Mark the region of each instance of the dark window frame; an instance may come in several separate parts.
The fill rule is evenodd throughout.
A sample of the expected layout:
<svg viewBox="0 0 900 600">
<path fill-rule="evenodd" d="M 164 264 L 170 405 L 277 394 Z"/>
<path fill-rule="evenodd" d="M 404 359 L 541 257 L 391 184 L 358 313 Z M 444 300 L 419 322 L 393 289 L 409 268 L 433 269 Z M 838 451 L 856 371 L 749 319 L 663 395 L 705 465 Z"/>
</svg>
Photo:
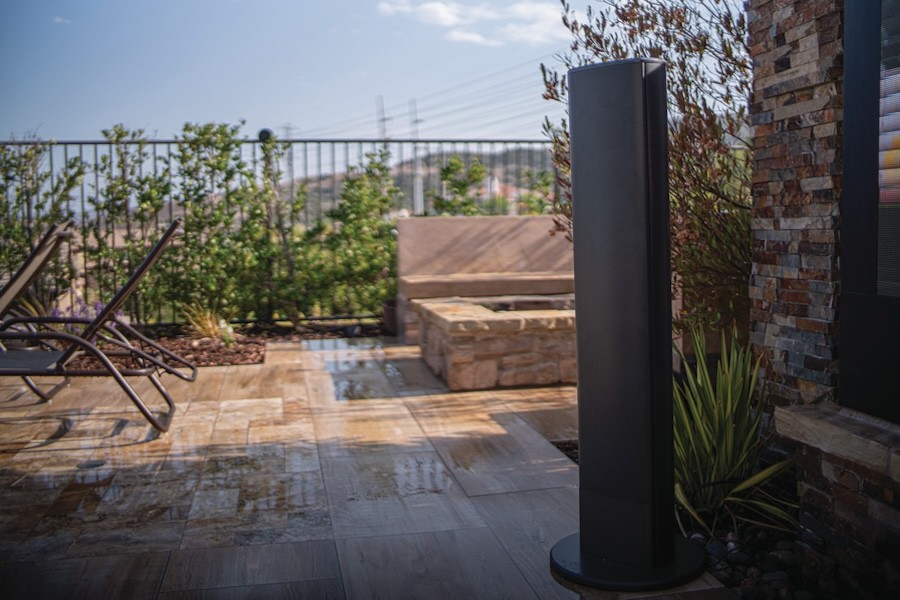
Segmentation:
<svg viewBox="0 0 900 600">
<path fill-rule="evenodd" d="M 843 405 L 900 424 L 900 298 L 877 295 L 878 171 L 878 147 L 881 49 L 881 2 L 846 2 L 844 9 L 844 81 L 843 178 L 841 206 L 840 257 L 841 262 L 839 402 Z"/>
</svg>

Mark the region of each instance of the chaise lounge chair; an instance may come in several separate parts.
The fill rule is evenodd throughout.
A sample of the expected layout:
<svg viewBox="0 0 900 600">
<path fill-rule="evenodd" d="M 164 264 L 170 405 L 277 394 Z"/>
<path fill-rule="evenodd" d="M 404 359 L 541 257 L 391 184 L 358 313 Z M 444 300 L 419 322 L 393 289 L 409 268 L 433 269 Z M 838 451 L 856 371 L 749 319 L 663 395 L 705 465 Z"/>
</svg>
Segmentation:
<svg viewBox="0 0 900 600">
<path fill-rule="evenodd" d="M 53 257 L 57 254 L 62 243 L 71 239 L 74 221 L 70 220 L 65 223 L 51 226 L 26 259 L 18 271 L 11 276 L 0 291 L 0 320 L 15 316 L 21 316 L 25 313 L 19 309 L 18 302 Z M 56 393 L 69 383 L 66 377 L 47 391 L 42 390 L 28 377 L 23 377 L 24 383 L 44 401 L 48 401 Z"/>
<path fill-rule="evenodd" d="M 180 231 L 181 221 L 177 218 L 166 231 L 128 281 L 100 311 L 94 319 L 58 317 L 12 317 L 0 324 L 0 376 L 16 376 L 26 378 L 37 376 L 88 377 L 112 377 L 153 427 L 161 432 L 167 431 L 175 412 L 175 404 L 159 377 L 164 373 L 169 373 L 188 381 L 196 380 L 197 369 L 194 365 L 150 340 L 116 317 L 116 313 L 138 286 L 142 278 L 158 259 L 167 245 Z M 161 418 L 157 418 L 125 378 L 138 376 L 147 377 L 168 405 L 168 412 Z M 50 393 L 40 391 L 34 385 L 33 390 L 46 400 L 56 393 L 58 386 Z M 79 329 L 77 333 L 70 333 L 53 328 L 57 326 Z M 84 365 L 81 357 L 93 358 L 93 364 Z"/>
<path fill-rule="evenodd" d="M 71 239 L 74 220 L 58 225 L 53 225 L 41 239 L 17 272 L 13 274 L 0 291 L 0 319 L 4 319 L 9 315 L 13 314 L 16 304 L 49 262 L 57 253 L 62 243 Z"/>
</svg>

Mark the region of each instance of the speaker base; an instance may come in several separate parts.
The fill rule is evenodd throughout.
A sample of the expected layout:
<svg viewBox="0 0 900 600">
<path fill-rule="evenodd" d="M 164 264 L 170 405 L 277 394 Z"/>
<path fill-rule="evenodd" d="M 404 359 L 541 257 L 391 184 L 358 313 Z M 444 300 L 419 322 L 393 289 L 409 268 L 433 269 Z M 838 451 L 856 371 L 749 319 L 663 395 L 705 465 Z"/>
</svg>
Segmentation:
<svg viewBox="0 0 900 600">
<path fill-rule="evenodd" d="M 575 533 L 559 541 L 552 549 L 550 555 L 551 569 L 560 576 L 577 584 L 602 589 L 620 591 L 634 591 L 655 590 L 676 587 L 699 577 L 703 572 L 706 565 L 705 552 L 695 543 L 675 534 L 675 558 L 671 563 L 657 568 L 644 568 L 615 562 L 599 556 L 582 552 L 580 545 L 580 533 Z"/>
</svg>

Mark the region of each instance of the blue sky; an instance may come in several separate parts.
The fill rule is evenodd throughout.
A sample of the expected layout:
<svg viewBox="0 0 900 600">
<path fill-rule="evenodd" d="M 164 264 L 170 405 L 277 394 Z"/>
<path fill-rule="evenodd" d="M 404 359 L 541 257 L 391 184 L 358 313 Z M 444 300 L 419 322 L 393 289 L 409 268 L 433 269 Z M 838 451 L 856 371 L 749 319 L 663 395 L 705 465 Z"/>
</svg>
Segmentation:
<svg viewBox="0 0 900 600">
<path fill-rule="evenodd" d="M 0 12 L 0 139 L 36 134 L 43 139 L 78 140 L 99 138 L 101 130 L 119 122 L 131 129 L 144 129 L 151 138 L 172 138 L 185 122 L 247 122 L 241 132 L 252 137 L 262 126 L 297 137 L 372 137 L 379 134 L 376 118 L 377 97 L 384 99 L 386 134 L 393 138 L 409 138 L 414 132 L 410 99 L 415 99 L 419 137 L 514 137 L 539 139 L 543 113 L 558 117 L 562 108 L 541 99 L 540 63 L 558 64 L 554 56 L 567 48 L 568 35 L 560 22 L 560 4 L 554 0 L 2 0 Z"/>
</svg>

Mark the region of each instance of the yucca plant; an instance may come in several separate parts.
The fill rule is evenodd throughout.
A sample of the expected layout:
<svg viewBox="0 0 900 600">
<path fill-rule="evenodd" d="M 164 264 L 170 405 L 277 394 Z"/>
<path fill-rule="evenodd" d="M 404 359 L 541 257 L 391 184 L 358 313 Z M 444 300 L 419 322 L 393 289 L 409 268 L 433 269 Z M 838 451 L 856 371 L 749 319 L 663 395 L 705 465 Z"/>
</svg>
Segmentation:
<svg viewBox="0 0 900 600">
<path fill-rule="evenodd" d="M 750 350 L 739 345 L 736 329 L 732 329 L 730 344 L 726 344 L 726 334 L 722 332 L 721 355 L 713 378 L 706 361 L 705 335 L 701 327 L 693 326 L 690 331 L 697 358 L 695 366 L 688 366 L 682 354 L 683 380 L 674 382 L 674 403 L 673 410 L 676 514 L 681 530 L 686 531 L 681 518 L 684 512 L 711 535 L 727 520 L 734 530 L 742 522 L 780 529 L 793 529 L 795 522 L 787 510 L 789 505 L 766 491 L 763 486 L 791 464 L 790 459 L 762 468 L 761 459 L 767 445 L 761 431 L 762 410 L 755 395 L 759 360 L 754 361 Z"/>
</svg>

